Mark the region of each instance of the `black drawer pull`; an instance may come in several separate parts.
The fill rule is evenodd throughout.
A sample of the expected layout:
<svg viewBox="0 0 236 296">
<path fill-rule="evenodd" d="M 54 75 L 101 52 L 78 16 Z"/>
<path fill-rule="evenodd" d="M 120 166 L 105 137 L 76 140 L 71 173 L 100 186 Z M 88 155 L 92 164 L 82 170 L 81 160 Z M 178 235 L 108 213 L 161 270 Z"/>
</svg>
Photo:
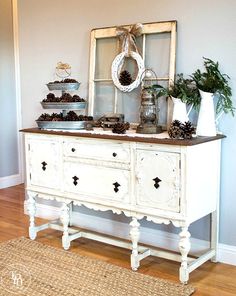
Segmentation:
<svg viewBox="0 0 236 296">
<path fill-rule="evenodd" d="M 153 179 L 154 183 L 155 181 L 154 186 L 156 189 L 160 187 L 160 186 L 159 184 L 162 180 L 157 177 Z"/>
<path fill-rule="evenodd" d="M 44 160 L 41 164 L 42 164 L 42 170 L 45 171 L 46 169 L 47 164 Z"/>
<path fill-rule="evenodd" d="M 73 181 L 74 179 L 73 183 L 75 186 L 79 183 L 77 181 L 80 179 L 76 176 L 72 177 Z"/>
<path fill-rule="evenodd" d="M 112 156 L 113 154 L 113 157 L 115 157 L 117 156 L 117 153 L 113 152 Z"/>
<path fill-rule="evenodd" d="M 119 188 L 117 187 L 121 186 L 118 182 L 114 182 L 116 183 L 113 183 L 114 187 L 114 191 L 117 193 L 119 190 Z"/>
<path fill-rule="evenodd" d="M 74 152 L 77 150 L 74 148 L 72 148 L 71 151 Z"/>
</svg>

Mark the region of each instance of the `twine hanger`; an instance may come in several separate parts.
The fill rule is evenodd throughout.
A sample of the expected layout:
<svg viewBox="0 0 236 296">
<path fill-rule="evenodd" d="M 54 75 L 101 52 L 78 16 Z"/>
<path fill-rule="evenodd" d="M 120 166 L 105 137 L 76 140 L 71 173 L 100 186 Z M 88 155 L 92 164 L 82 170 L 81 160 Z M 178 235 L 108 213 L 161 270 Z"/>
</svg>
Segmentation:
<svg viewBox="0 0 236 296">
<path fill-rule="evenodd" d="M 142 34 L 143 25 L 140 22 L 129 27 L 128 29 L 123 27 L 117 27 L 116 30 L 116 35 L 118 36 L 120 43 L 120 52 L 125 52 L 126 57 L 129 57 L 132 50 L 133 51 L 139 53 L 136 44 L 136 37 L 141 36 Z"/>
</svg>

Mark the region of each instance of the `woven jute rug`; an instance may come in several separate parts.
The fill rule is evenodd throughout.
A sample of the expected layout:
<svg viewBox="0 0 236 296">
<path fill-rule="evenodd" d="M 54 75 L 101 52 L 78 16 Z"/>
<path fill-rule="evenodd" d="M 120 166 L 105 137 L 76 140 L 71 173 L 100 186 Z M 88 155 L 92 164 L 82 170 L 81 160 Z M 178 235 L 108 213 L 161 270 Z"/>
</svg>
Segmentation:
<svg viewBox="0 0 236 296">
<path fill-rule="evenodd" d="M 172 296 L 185 296 L 190 295 L 194 292 L 194 288 L 189 285 L 185 286 L 149 276 L 123 268 L 115 266 L 99 260 L 86 257 L 71 252 L 58 249 L 24 238 L 19 238 L 0 244 L 0 296 L 16 295 L 39 296 L 43 295 L 54 296 L 129 296 L 157 296 L 161 295 Z"/>
</svg>

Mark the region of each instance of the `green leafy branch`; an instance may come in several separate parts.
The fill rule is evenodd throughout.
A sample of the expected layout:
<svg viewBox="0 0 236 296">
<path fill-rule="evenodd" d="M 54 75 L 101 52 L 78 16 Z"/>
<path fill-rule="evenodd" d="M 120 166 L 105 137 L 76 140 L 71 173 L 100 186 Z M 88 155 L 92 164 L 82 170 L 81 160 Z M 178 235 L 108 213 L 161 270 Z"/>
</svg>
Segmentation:
<svg viewBox="0 0 236 296">
<path fill-rule="evenodd" d="M 191 76 L 195 82 L 198 88 L 203 91 L 212 93 L 216 96 L 218 100 L 216 106 L 216 113 L 218 114 L 222 112 L 222 111 L 226 113 L 230 113 L 234 116 L 235 109 L 233 105 L 231 97 L 232 97 L 232 92 L 231 88 L 229 84 L 230 77 L 226 74 L 221 73 L 219 69 L 219 63 L 212 60 L 204 57 L 204 62 L 205 72 L 201 72 L 198 68 Z"/>
</svg>

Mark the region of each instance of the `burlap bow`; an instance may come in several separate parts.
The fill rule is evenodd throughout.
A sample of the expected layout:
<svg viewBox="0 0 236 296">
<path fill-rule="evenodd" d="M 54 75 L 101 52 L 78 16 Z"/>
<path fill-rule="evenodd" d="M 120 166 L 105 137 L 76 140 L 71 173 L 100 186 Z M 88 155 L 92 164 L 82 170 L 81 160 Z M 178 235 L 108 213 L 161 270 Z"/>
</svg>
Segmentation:
<svg viewBox="0 0 236 296">
<path fill-rule="evenodd" d="M 126 54 L 126 56 L 130 56 L 130 52 L 133 51 L 138 52 L 137 45 L 136 47 L 136 42 L 135 38 L 141 35 L 142 33 L 143 24 L 138 23 L 133 25 L 128 29 L 127 29 L 123 27 L 117 27 L 116 30 L 116 35 L 118 36 L 120 43 L 120 52 L 125 52 Z"/>
<path fill-rule="evenodd" d="M 67 63 L 58 62 L 56 68 L 57 69 L 66 70 L 67 69 L 71 69 L 71 66 Z"/>
</svg>

